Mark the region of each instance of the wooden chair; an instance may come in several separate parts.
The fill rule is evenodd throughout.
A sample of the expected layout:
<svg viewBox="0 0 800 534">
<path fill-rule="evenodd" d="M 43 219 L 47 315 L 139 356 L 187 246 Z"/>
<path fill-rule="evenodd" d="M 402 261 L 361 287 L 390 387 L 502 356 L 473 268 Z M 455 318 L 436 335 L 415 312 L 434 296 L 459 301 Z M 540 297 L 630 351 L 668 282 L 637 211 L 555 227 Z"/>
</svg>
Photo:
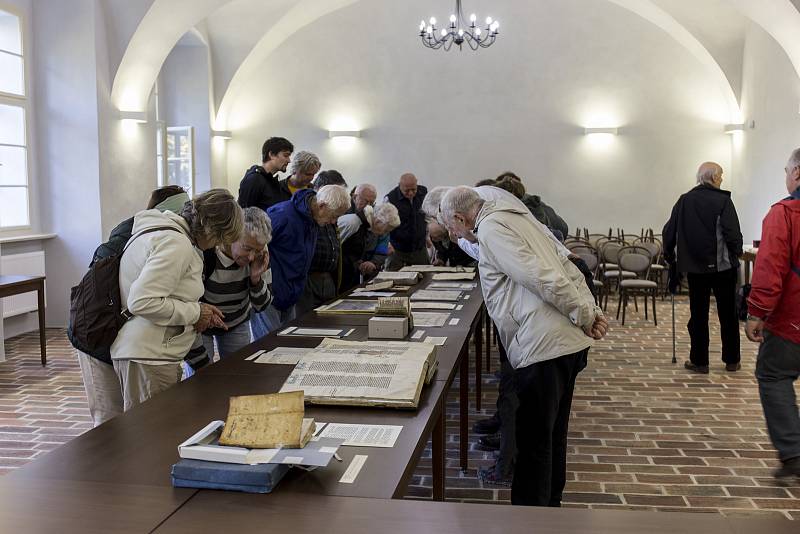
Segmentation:
<svg viewBox="0 0 800 534">
<path fill-rule="evenodd" d="M 620 249 L 618 256 L 620 268 L 625 271 L 635 273 L 635 278 L 624 279 L 619 282 L 619 298 L 617 310 L 617 320 L 622 309 L 622 324 L 625 325 L 626 311 L 628 298 L 642 295 L 644 299 L 645 319 L 648 318 L 647 298 L 652 297 L 653 317 L 654 322 L 657 327 L 656 302 L 658 294 L 658 283 L 648 279 L 652 263 L 652 257 L 648 249 L 640 246 L 630 246 Z"/>
</svg>

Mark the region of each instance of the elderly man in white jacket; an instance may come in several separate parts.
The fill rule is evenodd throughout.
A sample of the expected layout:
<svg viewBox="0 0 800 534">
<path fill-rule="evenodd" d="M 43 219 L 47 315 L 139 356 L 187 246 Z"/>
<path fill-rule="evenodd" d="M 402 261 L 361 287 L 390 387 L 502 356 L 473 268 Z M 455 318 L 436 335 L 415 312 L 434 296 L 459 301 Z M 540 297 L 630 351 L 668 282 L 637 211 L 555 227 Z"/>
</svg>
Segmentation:
<svg viewBox="0 0 800 534">
<path fill-rule="evenodd" d="M 575 380 L 579 371 L 585 367 L 588 350 L 596 339 L 604 337 L 608 325 L 585 283 L 583 275 L 568 259 L 559 253 L 555 244 L 540 227 L 532 223 L 527 210 L 503 201 L 485 201 L 470 187 L 457 187 L 446 194 L 441 203 L 442 218 L 449 231 L 460 238 L 476 236 L 480 249 L 479 271 L 484 298 L 489 313 L 495 324 L 514 370 L 518 403 L 516 432 L 517 454 L 512 487 L 512 505 L 560 506 L 566 475 L 566 452 L 568 423 Z"/>
</svg>

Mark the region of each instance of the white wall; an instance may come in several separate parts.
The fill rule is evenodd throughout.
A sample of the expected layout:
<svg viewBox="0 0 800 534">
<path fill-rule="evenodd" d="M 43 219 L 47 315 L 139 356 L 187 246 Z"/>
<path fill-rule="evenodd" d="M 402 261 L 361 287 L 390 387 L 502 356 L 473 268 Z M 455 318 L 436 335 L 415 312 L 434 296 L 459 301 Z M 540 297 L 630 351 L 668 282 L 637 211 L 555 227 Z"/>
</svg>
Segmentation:
<svg viewBox="0 0 800 534">
<path fill-rule="evenodd" d="M 161 71 L 160 78 L 164 89 L 160 96 L 163 100 L 162 107 L 167 126 L 190 126 L 194 128 L 194 149 L 195 193 L 203 192 L 211 188 L 211 137 L 209 109 L 209 89 L 207 48 L 201 45 L 196 46 L 176 46 L 169 55 Z"/>
<path fill-rule="evenodd" d="M 742 106 L 745 118 L 756 121 L 756 128 L 739 135 L 736 157 L 742 161 L 740 167 L 742 176 L 735 199 L 741 221 L 745 244 L 760 237 L 762 219 L 772 204 L 786 196 L 784 167 L 792 150 L 800 147 L 800 82 L 787 56 L 775 41 L 757 25 L 751 25 L 748 29 L 744 57 L 743 97 Z"/>
<path fill-rule="evenodd" d="M 38 179 L 41 191 L 40 206 L 44 228 L 59 235 L 46 243 L 46 253 L 48 294 L 48 324 L 58 326 L 66 324 L 70 288 L 83 274 L 94 249 L 100 241 L 100 211 L 98 134 L 97 67 L 95 54 L 96 14 L 95 0 L 74 0 L 68 3 L 60 0 L 37 0 L 34 6 L 35 81 Z"/>
<path fill-rule="evenodd" d="M 384 2 L 362 2 L 329 15 L 294 35 L 272 55 L 236 102 L 228 125 L 235 135 L 228 148 L 229 187 L 236 192 L 243 171 L 258 159 L 260 146 L 268 135 L 286 135 L 298 149 L 309 149 L 320 154 L 324 168 L 338 168 L 350 182 L 372 181 L 385 193 L 403 172 L 413 171 L 427 186 L 476 182 L 511 169 L 523 176 L 530 192 L 538 193 L 565 218 L 571 227 L 584 226 L 601 229 L 619 225 L 637 231 L 644 226 L 660 229 L 678 195 L 693 186 L 697 164 L 710 158 L 730 169 L 730 139 L 721 132 L 728 117 L 722 92 L 698 62 L 671 38 L 637 16 L 610 3 L 567 0 L 556 2 L 492 2 L 491 13 L 502 20 L 502 34 L 495 46 L 475 53 L 425 50 L 412 33 L 422 14 L 448 15 L 424 0 L 409 0 L 402 14 Z M 366 133 L 350 150 L 339 149 L 325 136 L 328 128 L 336 129 L 338 117 L 348 118 Z M 582 135 L 584 126 L 602 126 L 604 115 L 609 126 L 622 126 L 622 134 L 603 150 Z"/>
</svg>

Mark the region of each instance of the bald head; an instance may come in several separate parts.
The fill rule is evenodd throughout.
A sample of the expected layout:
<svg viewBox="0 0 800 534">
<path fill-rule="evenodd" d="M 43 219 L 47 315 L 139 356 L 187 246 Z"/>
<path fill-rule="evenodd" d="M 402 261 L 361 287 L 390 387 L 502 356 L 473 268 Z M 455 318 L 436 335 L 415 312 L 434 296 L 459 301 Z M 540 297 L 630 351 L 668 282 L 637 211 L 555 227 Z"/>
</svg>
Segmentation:
<svg viewBox="0 0 800 534">
<path fill-rule="evenodd" d="M 414 174 L 410 173 L 405 173 L 400 177 L 399 186 L 402 195 L 406 198 L 410 200 L 414 198 L 417 192 L 417 179 Z"/>
<path fill-rule="evenodd" d="M 697 184 L 704 184 L 719 188 L 722 182 L 723 169 L 720 165 L 714 162 L 706 162 L 701 164 L 697 173 Z"/>
<path fill-rule="evenodd" d="M 374 206 L 377 196 L 377 190 L 374 185 L 367 183 L 361 183 L 355 189 L 353 195 L 353 202 L 357 211 L 364 209 L 367 205 Z"/>
</svg>

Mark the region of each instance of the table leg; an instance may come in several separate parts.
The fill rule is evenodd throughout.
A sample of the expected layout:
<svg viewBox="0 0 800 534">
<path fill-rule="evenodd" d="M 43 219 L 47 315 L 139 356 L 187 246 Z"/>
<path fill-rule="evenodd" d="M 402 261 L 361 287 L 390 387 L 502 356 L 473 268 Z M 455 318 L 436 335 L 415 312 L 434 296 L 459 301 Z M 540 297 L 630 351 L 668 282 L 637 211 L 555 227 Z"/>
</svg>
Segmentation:
<svg viewBox="0 0 800 534">
<path fill-rule="evenodd" d="M 46 366 L 46 343 L 45 320 L 45 304 L 44 285 L 44 281 L 41 281 L 37 289 L 38 305 L 38 315 L 40 339 L 41 362 L 42 366 Z"/>
<path fill-rule="evenodd" d="M 459 445 L 460 443 L 460 458 L 462 470 L 468 470 L 468 410 L 468 369 L 469 365 L 468 350 L 468 343 L 462 350 L 460 358 L 460 412 L 459 416 L 460 434 Z"/>
<path fill-rule="evenodd" d="M 432 440 L 432 457 L 433 501 L 444 501 L 445 485 L 445 442 L 446 438 L 445 434 L 446 420 L 446 394 L 445 396 L 433 431 Z"/>
<path fill-rule="evenodd" d="M 482 363 L 483 349 L 482 345 L 483 337 L 483 322 L 481 317 L 480 316 L 476 322 L 474 333 L 475 349 L 475 387 L 476 411 L 481 412 L 482 385 Z"/>
</svg>

